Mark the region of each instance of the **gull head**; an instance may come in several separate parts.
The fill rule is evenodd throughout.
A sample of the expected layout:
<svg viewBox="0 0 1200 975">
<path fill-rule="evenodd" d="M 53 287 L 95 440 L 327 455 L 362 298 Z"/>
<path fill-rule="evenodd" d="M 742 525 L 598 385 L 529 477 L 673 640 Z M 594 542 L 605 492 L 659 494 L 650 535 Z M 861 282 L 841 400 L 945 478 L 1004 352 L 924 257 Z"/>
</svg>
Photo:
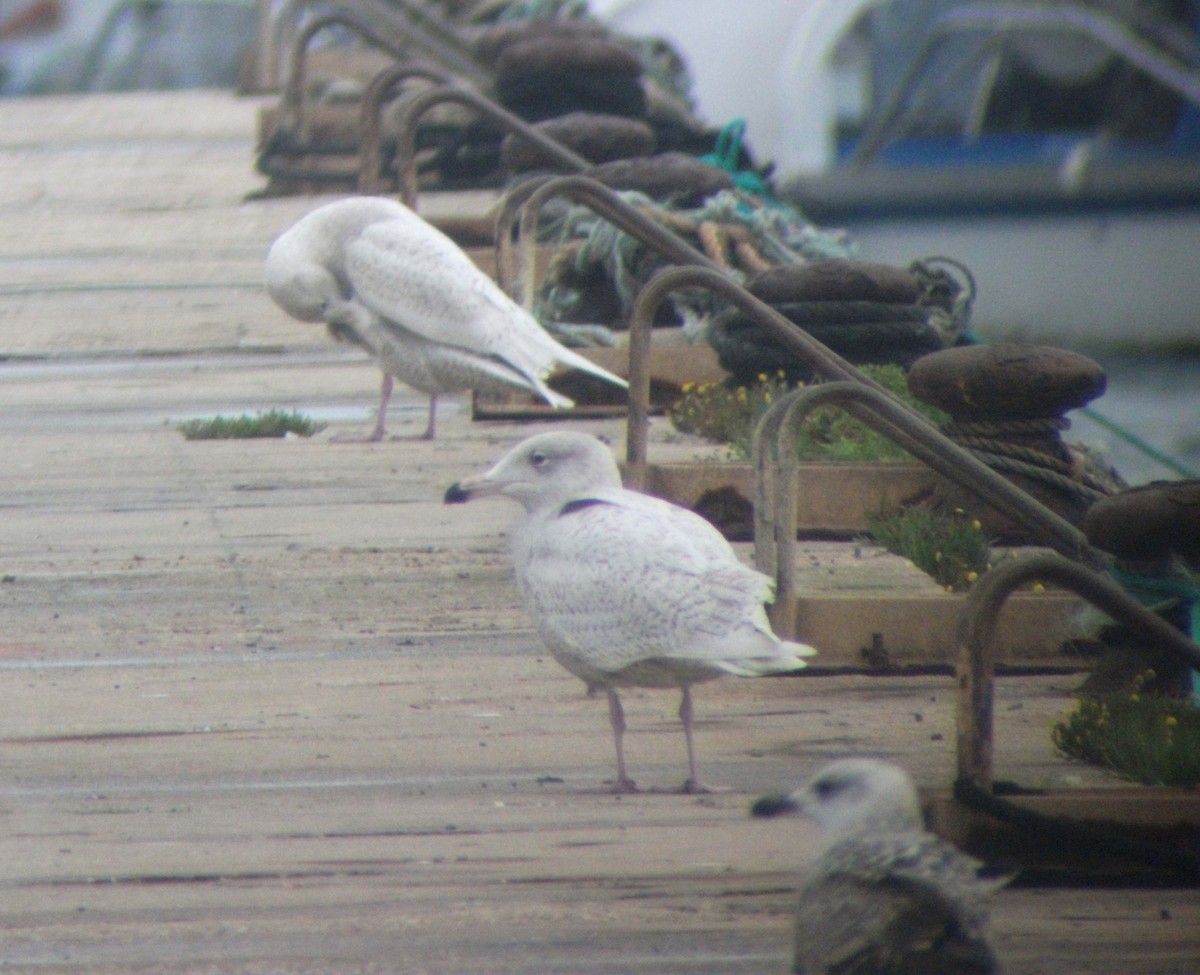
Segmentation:
<svg viewBox="0 0 1200 975">
<path fill-rule="evenodd" d="M 764 797 L 755 803 L 752 812 L 757 816 L 792 815 L 805 817 L 815 822 L 830 838 L 878 830 L 922 830 L 922 820 L 918 795 L 909 775 L 899 766 L 881 760 L 865 758 L 851 758 L 833 762 L 820 769 L 809 781 L 789 795 Z"/>
<path fill-rule="evenodd" d="M 518 501 L 529 513 L 562 505 L 597 491 L 620 489 L 621 483 L 618 467 L 608 447 L 594 436 L 570 431 L 558 431 L 534 436 L 519 444 L 486 473 L 465 479 L 451 486 L 445 494 L 445 503 L 460 503 L 487 495 L 502 495 Z"/>
<path fill-rule="evenodd" d="M 295 258 L 292 240 L 285 234 L 269 250 L 265 268 L 265 280 L 268 292 L 274 301 L 290 315 L 300 321 L 317 322 L 328 320 L 332 305 L 343 302 L 342 290 L 336 277 L 326 268 L 317 263 Z"/>
</svg>

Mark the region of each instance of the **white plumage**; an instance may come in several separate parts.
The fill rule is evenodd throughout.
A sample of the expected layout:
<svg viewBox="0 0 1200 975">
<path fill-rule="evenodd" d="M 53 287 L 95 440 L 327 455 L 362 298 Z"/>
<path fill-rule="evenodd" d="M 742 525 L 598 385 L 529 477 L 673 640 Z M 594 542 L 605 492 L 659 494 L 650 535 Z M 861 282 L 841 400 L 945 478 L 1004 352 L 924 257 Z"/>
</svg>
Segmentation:
<svg viewBox="0 0 1200 975">
<path fill-rule="evenodd" d="M 266 258 L 265 277 L 269 294 L 285 311 L 301 321 L 324 322 L 334 337 L 360 346 L 375 358 L 384 374 L 378 416 L 372 439 L 381 439 L 385 431 L 385 414 L 393 377 L 431 396 L 427 438 L 434 437 L 437 394 L 470 390 L 530 390 L 555 407 L 570 407 L 573 401 L 549 389 L 544 382 L 558 364 L 583 370 L 624 388 L 628 384 L 555 341 L 530 314 L 513 302 L 456 244 L 401 203 L 383 197 L 355 197 L 323 205 L 302 218 L 274 242 Z"/>
<path fill-rule="evenodd" d="M 822 830 L 821 852 L 802 871 L 795 934 L 794 972 L 812 975 L 916 975 L 920 973 L 954 973 L 958 975 L 991 975 L 999 969 L 986 935 L 987 897 L 1012 877 L 984 878 L 979 863 L 923 828 L 917 793 L 908 774 L 894 764 L 872 759 L 846 759 L 829 764 L 790 796 L 761 799 L 754 809 L 759 815 L 794 814 L 814 820 Z"/>
<path fill-rule="evenodd" d="M 682 691 L 681 715 L 688 749 L 689 775 L 684 791 L 700 791 L 692 739 L 691 684 L 725 675 L 754 676 L 799 670 L 813 648 L 780 640 L 771 630 L 763 605 L 772 598 L 772 580 L 740 562 L 723 536 L 695 513 L 655 498 L 623 489 L 611 451 L 593 436 L 572 432 L 552 432 L 525 440 L 483 475 L 464 480 L 447 491 L 447 502 L 465 501 L 481 494 L 503 494 L 523 504 L 527 514 L 512 535 L 512 558 L 519 587 L 542 638 L 557 660 L 593 688 L 607 691 L 617 756 L 617 791 L 635 788 L 626 774 L 622 746 L 624 718 L 617 690 L 621 686 L 676 687 Z"/>
</svg>

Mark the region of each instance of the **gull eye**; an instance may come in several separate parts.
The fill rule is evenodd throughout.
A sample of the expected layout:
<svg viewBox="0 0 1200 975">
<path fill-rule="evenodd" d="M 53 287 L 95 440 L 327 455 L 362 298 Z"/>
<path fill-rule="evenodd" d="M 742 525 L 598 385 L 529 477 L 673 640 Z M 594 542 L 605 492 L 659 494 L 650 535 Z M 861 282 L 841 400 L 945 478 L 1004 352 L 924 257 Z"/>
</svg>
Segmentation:
<svg viewBox="0 0 1200 975">
<path fill-rule="evenodd" d="M 841 792 L 845 788 L 845 783 L 839 780 L 833 779 L 822 779 L 817 781 L 813 785 L 813 790 L 819 799 L 825 800 L 831 798 Z"/>
<path fill-rule="evenodd" d="M 544 467 L 548 462 L 549 458 L 543 451 L 535 451 L 530 455 L 529 460 L 532 466 L 537 467 Z"/>
</svg>

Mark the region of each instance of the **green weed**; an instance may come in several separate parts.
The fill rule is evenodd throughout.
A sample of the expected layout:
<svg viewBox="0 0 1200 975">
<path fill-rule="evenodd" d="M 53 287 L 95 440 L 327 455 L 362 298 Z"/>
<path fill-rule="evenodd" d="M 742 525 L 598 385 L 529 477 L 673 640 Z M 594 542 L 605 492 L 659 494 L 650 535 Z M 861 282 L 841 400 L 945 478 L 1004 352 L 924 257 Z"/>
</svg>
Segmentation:
<svg viewBox="0 0 1200 975">
<path fill-rule="evenodd" d="M 1109 768 L 1119 775 L 1145 784 L 1194 787 L 1200 783 L 1200 710 L 1193 701 L 1142 693 L 1142 687 L 1154 674 L 1149 671 L 1139 677 L 1132 691 L 1082 698 L 1076 710 L 1052 728 L 1052 742 L 1063 755 Z"/>
<path fill-rule="evenodd" d="M 325 424 L 316 422 L 300 413 L 276 410 L 271 410 L 253 416 L 246 414 L 234 417 L 219 416 L 182 422 L 176 427 L 187 440 L 266 438 L 280 438 L 291 432 L 307 438 L 325 428 Z"/>
<path fill-rule="evenodd" d="M 669 409 L 669 417 L 676 429 L 728 444 L 732 458 L 744 460 L 750 458 L 753 428 L 772 403 L 790 390 L 781 373 L 773 377 L 763 374 L 751 387 L 731 387 L 722 382 L 698 385 L 685 384 L 681 395 Z M 799 436 L 797 446 L 799 459 L 806 461 L 908 462 L 913 458 L 889 440 L 854 419 L 838 407 L 826 406 L 811 412 Z M 896 365 L 868 365 L 860 367 L 864 373 L 936 422 L 944 420 L 945 414 L 915 400 L 908 394 L 905 372 Z"/>
<path fill-rule="evenodd" d="M 960 510 L 949 516 L 921 508 L 912 508 L 868 516 L 868 531 L 873 540 L 890 552 L 907 558 L 950 591 L 964 591 L 982 573 L 990 567 L 990 545 L 979 521 L 969 518 Z"/>
</svg>

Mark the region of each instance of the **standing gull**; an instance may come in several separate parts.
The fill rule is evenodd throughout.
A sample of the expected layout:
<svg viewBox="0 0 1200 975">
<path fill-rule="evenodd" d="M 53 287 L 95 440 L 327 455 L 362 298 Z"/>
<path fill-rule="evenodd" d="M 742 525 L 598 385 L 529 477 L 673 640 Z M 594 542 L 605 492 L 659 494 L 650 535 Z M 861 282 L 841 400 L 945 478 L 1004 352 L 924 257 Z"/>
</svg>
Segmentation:
<svg viewBox="0 0 1200 975">
<path fill-rule="evenodd" d="M 533 392 L 556 408 L 573 406 L 572 400 L 551 390 L 544 382 L 558 364 L 582 370 L 625 388 L 627 383 L 555 341 L 529 313 L 515 303 L 450 239 L 399 202 L 381 197 L 355 197 L 327 204 L 307 214 L 275 241 L 266 258 L 265 279 L 270 296 L 288 313 L 301 321 L 324 322 L 333 338 L 355 344 L 375 358 L 383 373 L 377 421 L 370 439 L 381 440 L 385 433 L 386 411 L 394 377 L 431 397 L 425 439 L 434 438 L 437 396 L 441 393 L 472 390 Z"/>
<path fill-rule="evenodd" d="M 985 879 L 979 863 L 923 828 L 917 793 L 908 774 L 894 764 L 872 759 L 844 759 L 825 766 L 804 786 L 786 797 L 766 797 L 755 804 L 755 815 L 793 814 L 812 819 L 821 829 L 823 845 L 802 874 L 795 932 L 794 974 L 814 975 L 993 975 L 999 968 L 986 936 L 986 898 L 1012 877 Z"/>
<path fill-rule="evenodd" d="M 688 775 L 683 792 L 706 791 L 698 778 L 693 742 L 691 685 L 727 674 L 750 677 L 799 670 L 813 648 L 780 640 L 771 630 L 762 604 L 771 598 L 772 580 L 740 563 L 723 535 L 697 514 L 659 499 L 624 489 L 612 453 L 596 438 L 579 432 L 556 432 L 537 435 L 518 445 L 488 472 L 454 484 L 445 494 L 448 504 L 497 493 L 519 501 L 527 513 L 512 535 L 511 546 L 517 583 L 542 638 L 557 661 L 593 689 L 606 691 L 616 751 L 617 776 L 614 792 L 637 791 L 626 771 L 623 751 L 624 715 L 617 688 L 632 686 L 681 689 L 680 711 L 688 754 Z"/>
</svg>

